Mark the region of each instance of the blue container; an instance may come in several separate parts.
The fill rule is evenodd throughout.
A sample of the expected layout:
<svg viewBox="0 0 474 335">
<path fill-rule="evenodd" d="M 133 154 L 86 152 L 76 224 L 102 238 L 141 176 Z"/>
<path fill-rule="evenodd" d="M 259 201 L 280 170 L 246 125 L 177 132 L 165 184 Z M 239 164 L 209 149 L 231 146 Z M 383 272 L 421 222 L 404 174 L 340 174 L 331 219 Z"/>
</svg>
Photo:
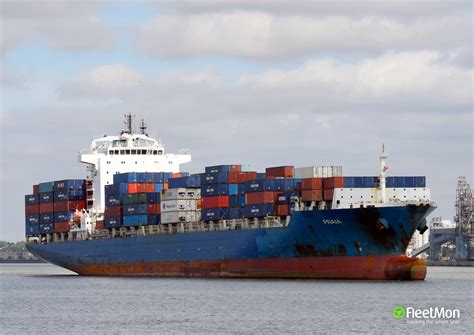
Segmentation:
<svg viewBox="0 0 474 335">
<path fill-rule="evenodd" d="M 221 183 L 223 184 L 228 183 L 228 173 L 226 172 L 216 172 L 214 173 L 208 173 L 204 174 L 201 178 L 201 183 L 204 185 L 214 184 L 217 183 Z"/>
<path fill-rule="evenodd" d="M 54 198 L 54 193 L 52 192 L 48 192 L 44 193 L 40 193 L 39 197 L 39 201 L 40 203 L 44 203 L 53 202 Z"/>
<path fill-rule="evenodd" d="M 386 177 L 386 187 L 390 188 L 394 188 L 395 186 L 395 181 L 394 177 Z"/>
<path fill-rule="evenodd" d="M 119 228 L 122 224 L 122 218 L 120 217 L 105 217 L 104 222 L 104 226 L 107 228 Z"/>
<path fill-rule="evenodd" d="M 154 173 L 152 172 L 145 172 L 145 183 L 153 183 L 155 182 Z"/>
<path fill-rule="evenodd" d="M 415 178 L 415 187 L 422 188 L 426 187 L 426 177 L 424 176 L 418 176 L 416 177 Z"/>
<path fill-rule="evenodd" d="M 146 215 L 132 215 L 128 216 L 124 216 L 123 219 L 123 226 L 130 227 L 132 226 L 147 225 L 148 220 L 148 216 Z"/>
<path fill-rule="evenodd" d="M 38 204 L 39 202 L 39 196 L 34 194 L 30 195 L 25 195 L 25 204 Z"/>
<path fill-rule="evenodd" d="M 122 202 L 122 195 L 117 195 L 113 194 L 115 195 L 105 195 L 105 200 L 106 206 L 111 206 L 120 205 Z"/>
<path fill-rule="evenodd" d="M 147 205 L 145 204 L 134 204 L 130 205 L 124 205 L 123 208 L 123 215 L 125 216 L 129 216 L 146 215 L 147 213 Z"/>
<path fill-rule="evenodd" d="M 40 223 L 39 220 L 39 214 L 33 214 L 31 215 L 29 214 L 25 216 L 25 223 L 28 225 L 38 225 Z"/>
<path fill-rule="evenodd" d="M 39 214 L 39 223 L 41 224 L 54 223 L 54 213 L 42 213 L 44 214 Z"/>
<path fill-rule="evenodd" d="M 125 183 L 137 183 L 137 173 L 135 172 L 127 172 L 129 173 L 125 173 L 115 174 L 113 177 L 113 182 L 114 184 Z"/>
<path fill-rule="evenodd" d="M 261 179 L 265 179 L 266 178 L 266 174 L 264 173 L 256 173 L 256 178 L 257 180 Z"/>
<path fill-rule="evenodd" d="M 30 224 L 25 226 L 25 230 L 26 236 L 36 235 L 39 234 L 39 224 Z"/>
<path fill-rule="evenodd" d="M 52 223 L 44 223 L 39 225 L 39 233 L 43 234 L 48 233 L 52 233 L 54 230 L 54 224 Z"/>
<path fill-rule="evenodd" d="M 288 191 L 293 190 L 297 187 L 293 178 L 277 178 L 273 180 L 274 185 L 273 190 L 276 191 Z"/>
<path fill-rule="evenodd" d="M 172 173 L 170 172 L 163 172 L 163 180 L 164 182 L 168 182 L 168 181 L 171 177 Z"/>
<path fill-rule="evenodd" d="M 227 208 L 208 208 L 206 209 L 202 209 L 201 212 L 201 220 L 206 221 L 215 221 L 223 219 L 227 219 L 229 215 L 229 209 Z"/>
<path fill-rule="evenodd" d="M 396 188 L 400 188 L 404 187 L 404 177 L 396 176 L 398 177 L 393 177 L 394 179 L 394 187 Z"/>
<path fill-rule="evenodd" d="M 161 193 L 146 193 L 147 201 L 147 203 L 156 203 L 160 202 L 160 199 Z"/>
<path fill-rule="evenodd" d="M 296 191 L 288 191 L 278 194 L 276 203 L 279 204 L 288 204 L 293 203 L 298 200 L 299 196 L 300 198 L 300 193 Z"/>
<path fill-rule="evenodd" d="M 237 195 L 238 193 L 238 184 L 211 184 L 207 185 L 203 185 L 201 188 L 201 197 L 208 196 L 231 195 Z"/>
<path fill-rule="evenodd" d="M 148 215 L 147 220 L 147 224 L 150 225 L 156 225 L 160 223 L 160 215 Z"/>
<path fill-rule="evenodd" d="M 239 195 L 239 207 L 243 208 L 245 205 L 245 195 Z"/>
<path fill-rule="evenodd" d="M 245 193 L 245 184 L 238 184 L 238 194 L 240 195 L 244 195 Z"/>
<path fill-rule="evenodd" d="M 175 178 L 170 178 L 168 182 L 169 182 L 169 188 L 196 188 L 201 187 L 201 176 L 199 175 L 194 175 L 192 176 L 187 176 Z"/>
<path fill-rule="evenodd" d="M 128 184 L 126 183 L 119 183 L 117 184 L 105 185 L 105 195 L 110 195 L 127 194 L 128 192 Z"/>
<path fill-rule="evenodd" d="M 55 223 L 58 222 L 73 221 L 74 213 L 74 211 L 65 211 L 63 212 L 55 212 L 54 215 L 54 221 Z"/>
<path fill-rule="evenodd" d="M 187 183 L 187 187 L 194 188 L 202 187 L 201 186 L 201 175 L 199 174 L 195 174 L 187 177 L 188 178 Z"/>
<path fill-rule="evenodd" d="M 355 186 L 355 182 L 354 177 L 344 177 L 344 187 L 347 188 L 354 188 Z"/>
<path fill-rule="evenodd" d="M 75 189 L 76 190 L 85 188 L 84 181 L 85 180 L 79 179 L 80 180 L 74 179 L 70 179 L 66 180 L 54 181 L 53 186 L 55 193 L 56 191 L 65 190 L 71 190 Z"/>
<path fill-rule="evenodd" d="M 223 173 L 223 172 L 227 173 L 232 171 L 232 167 L 236 165 L 219 165 L 217 166 L 213 166 L 205 167 L 205 172 L 206 174 L 213 173 Z"/>
<path fill-rule="evenodd" d="M 244 208 L 243 212 L 244 216 L 249 218 L 258 217 L 263 217 L 273 215 L 275 215 L 275 209 L 273 205 L 271 204 L 259 204 L 257 205 L 246 205 Z"/>
<path fill-rule="evenodd" d="M 239 200 L 240 196 L 238 195 L 232 195 L 230 196 L 229 197 L 229 207 L 239 207 Z"/>
<path fill-rule="evenodd" d="M 243 217 L 243 214 L 241 209 L 239 208 L 229 208 L 228 211 L 228 219 L 237 219 Z"/>
<path fill-rule="evenodd" d="M 54 201 L 73 200 L 85 200 L 86 196 L 84 191 L 80 190 L 65 190 L 61 191 L 54 192 Z"/>
<path fill-rule="evenodd" d="M 274 180 L 266 179 L 261 179 L 257 180 L 249 181 L 245 182 L 245 192 L 255 192 L 272 191 L 274 188 Z"/>
<path fill-rule="evenodd" d="M 136 172 L 136 175 L 137 183 L 144 183 L 146 182 L 146 178 L 147 174 L 146 172 Z"/>
<path fill-rule="evenodd" d="M 404 187 L 412 188 L 416 187 L 416 181 L 415 177 L 404 177 Z"/>
<path fill-rule="evenodd" d="M 52 182 L 44 182 L 39 184 L 39 189 L 40 193 L 42 193 L 53 192 L 54 188 L 54 183 Z"/>
<path fill-rule="evenodd" d="M 188 177 L 180 177 L 176 178 L 173 178 L 169 179 L 169 187 L 170 189 L 175 188 L 183 188 L 187 187 L 187 182 L 186 184 L 187 178 Z"/>
<path fill-rule="evenodd" d="M 155 191 L 156 193 L 160 193 L 163 189 L 163 184 L 161 184 L 157 183 L 156 185 L 155 183 Z"/>
</svg>

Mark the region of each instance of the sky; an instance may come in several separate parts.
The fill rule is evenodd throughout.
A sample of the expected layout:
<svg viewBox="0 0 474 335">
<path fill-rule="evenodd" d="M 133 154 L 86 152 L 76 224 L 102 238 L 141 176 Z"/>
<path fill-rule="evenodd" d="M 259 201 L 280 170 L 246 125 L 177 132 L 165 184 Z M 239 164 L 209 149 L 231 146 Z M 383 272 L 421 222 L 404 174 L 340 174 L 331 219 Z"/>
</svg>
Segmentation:
<svg viewBox="0 0 474 335">
<path fill-rule="evenodd" d="M 472 183 L 473 131 L 473 9 L 471 1 L 350 1 L 255 0 L 67 1 L 0 0 L 1 10 L 0 42 L 1 156 L 0 240 L 24 240 L 24 195 L 32 193 L 32 184 L 44 181 L 85 177 L 85 167 L 76 160 L 79 150 L 88 147 L 94 138 L 118 133 L 123 127 L 123 114 L 131 113 L 147 122 L 149 134 L 159 137 L 170 154 L 184 148 L 192 150 L 193 162 L 182 167 L 183 171 L 202 172 L 204 166 L 231 163 L 249 164 L 261 172 L 268 166 L 342 165 L 344 176 L 376 175 L 378 156 L 383 142 L 388 150 L 389 175 L 425 175 L 438 209 L 432 215 L 453 219 L 457 176 L 465 176 Z"/>
</svg>

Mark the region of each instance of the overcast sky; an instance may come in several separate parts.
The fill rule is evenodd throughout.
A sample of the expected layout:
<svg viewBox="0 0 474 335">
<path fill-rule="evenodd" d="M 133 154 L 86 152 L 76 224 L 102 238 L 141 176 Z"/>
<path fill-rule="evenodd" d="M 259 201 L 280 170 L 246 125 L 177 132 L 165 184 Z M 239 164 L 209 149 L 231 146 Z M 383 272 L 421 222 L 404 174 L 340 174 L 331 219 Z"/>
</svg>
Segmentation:
<svg viewBox="0 0 474 335">
<path fill-rule="evenodd" d="M 16 241 L 24 238 L 24 195 L 31 193 L 31 185 L 43 181 L 85 177 L 85 167 L 77 162 L 77 153 L 95 137 L 120 132 L 124 113 L 132 113 L 148 122 L 150 132 L 162 140 L 168 153 L 189 147 L 194 161 L 182 169 L 200 173 L 204 166 L 225 163 L 247 163 L 260 170 L 273 165 L 343 165 L 344 175 L 376 175 L 378 154 L 382 143 L 388 148 L 391 175 L 426 175 L 433 199 L 439 206 L 435 214 L 451 220 L 453 215 L 457 177 L 463 175 L 472 182 L 473 133 L 473 10 L 471 1 L 302 1 L 200 0 L 178 1 L 31 1 L 1 0 L 1 234 L 0 239 Z"/>
</svg>

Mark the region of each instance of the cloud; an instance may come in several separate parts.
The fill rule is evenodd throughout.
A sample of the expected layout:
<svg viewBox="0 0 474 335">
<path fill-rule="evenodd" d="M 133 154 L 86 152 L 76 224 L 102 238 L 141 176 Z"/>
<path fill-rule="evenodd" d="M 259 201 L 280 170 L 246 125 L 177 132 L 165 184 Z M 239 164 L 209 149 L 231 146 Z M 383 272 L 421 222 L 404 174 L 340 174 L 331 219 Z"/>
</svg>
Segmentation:
<svg viewBox="0 0 474 335">
<path fill-rule="evenodd" d="M 116 37 L 114 32 L 97 14 L 100 7 L 98 1 L 84 2 L 59 0 L 43 2 L 37 1 L 16 1 L 8 0 L 2 2 L 1 20 L 2 30 L 0 45 L 0 49 L 4 53 L 27 42 L 37 42 L 53 49 L 71 51 L 92 50 L 108 50 L 114 46 Z"/>
<path fill-rule="evenodd" d="M 220 56 L 237 57 L 254 60 L 285 60 L 312 55 L 332 53 L 367 54 L 398 50 L 441 49 L 464 44 L 471 39 L 472 33 L 470 22 L 457 17 L 427 18 L 421 20 L 401 21 L 384 17 L 368 16 L 357 18 L 345 16 L 274 15 L 262 12 L 234 11 L 233 12 L 172 15 L 160 16 L 140 26 L 137 32 L 137 45 L 140 51 L 155 58 L 180 58 L 206 56 Z"/>
</svg>

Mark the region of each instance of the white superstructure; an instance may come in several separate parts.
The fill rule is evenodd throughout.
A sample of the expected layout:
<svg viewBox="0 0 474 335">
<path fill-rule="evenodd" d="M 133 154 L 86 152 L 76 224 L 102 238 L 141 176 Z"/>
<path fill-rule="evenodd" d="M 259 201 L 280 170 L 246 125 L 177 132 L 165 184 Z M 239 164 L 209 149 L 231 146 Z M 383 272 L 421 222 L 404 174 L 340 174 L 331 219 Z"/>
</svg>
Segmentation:
<svg viewBox="0 0 474 335">
<path fill-rule="evenodd" d="M 92 180 L 92 189 L 88 190 L 92 194 L 93 206 L 93 211 L 99 213 L 103 213 L 105 206 L 105 198 L 104 191 L 105 185 L 113 184 L 113 174 L 129 172 L 179 172 L 180 165 L 191 161 L 191 155 L 186 153 L 182 154 L 167 154 L 162 143 L 153 138 L 149 137 L 145 132 L 146 128 L 143 121 L 140 127 L 140 133 L 134 133 L 132 127 L 132 115 L 126 115 L 126 123 L 127 129 L 122 131 L 118 136 L 106 136 L 93 140 L 90 147 L 81 151 L 79 155 L 79 161 L 87 165 L 87 179 Z"/>
</svg>

